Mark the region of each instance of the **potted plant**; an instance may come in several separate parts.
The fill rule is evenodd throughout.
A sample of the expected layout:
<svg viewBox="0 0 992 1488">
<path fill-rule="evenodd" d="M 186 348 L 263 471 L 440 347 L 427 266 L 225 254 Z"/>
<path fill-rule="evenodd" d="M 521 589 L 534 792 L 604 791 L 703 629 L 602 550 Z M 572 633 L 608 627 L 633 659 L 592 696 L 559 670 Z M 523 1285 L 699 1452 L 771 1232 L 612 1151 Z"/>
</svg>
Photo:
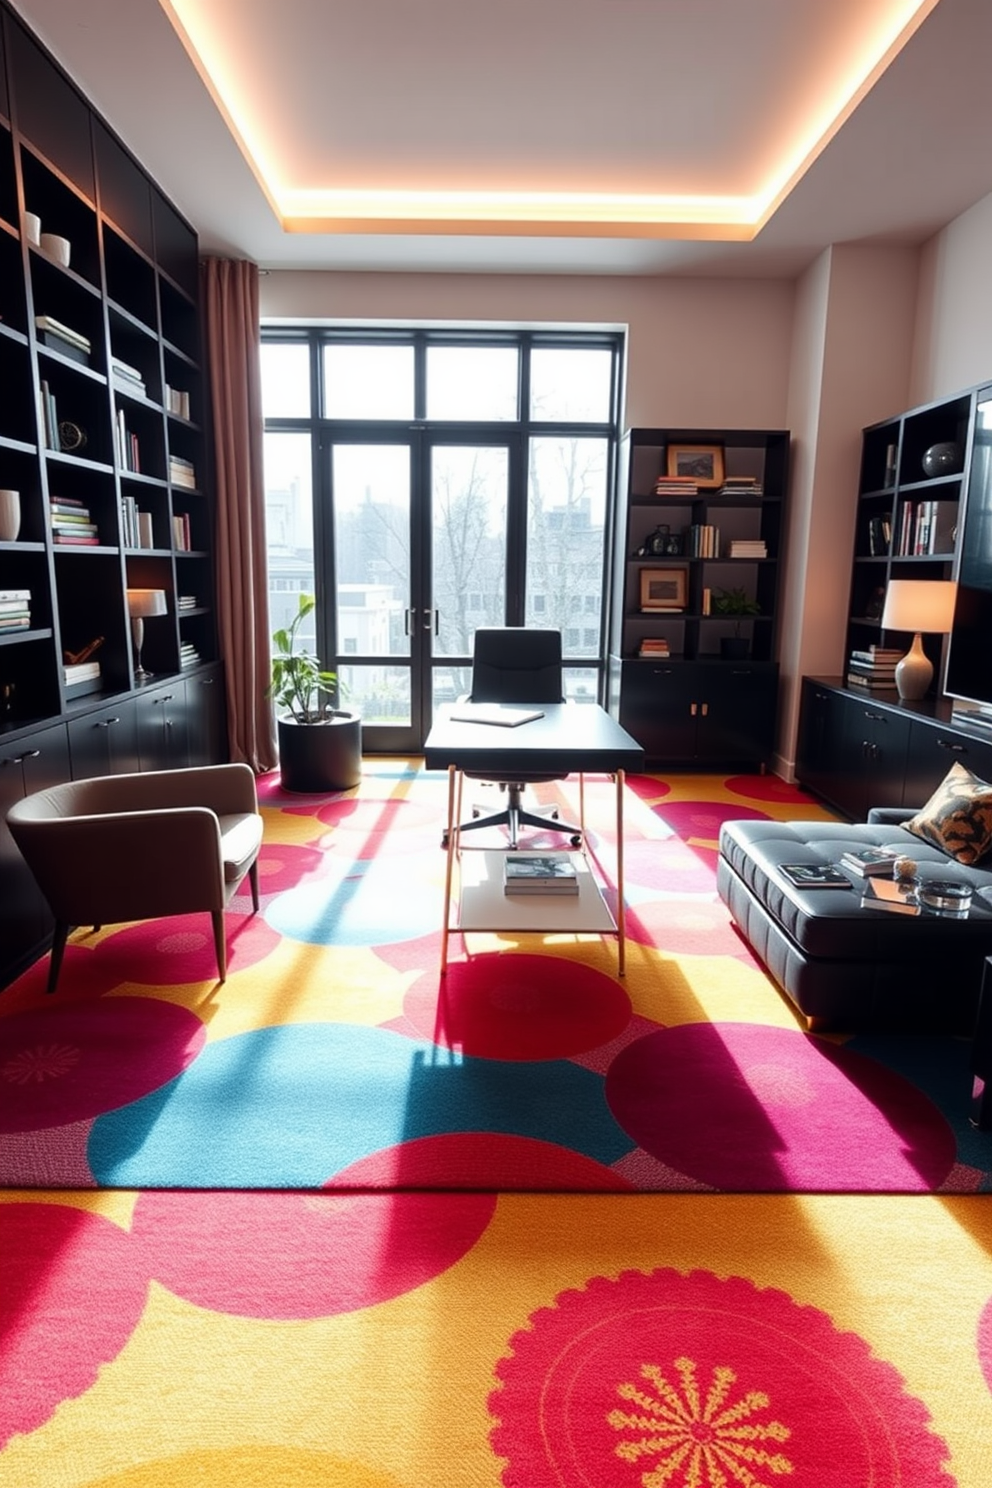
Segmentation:
<svg viewBox="0 0 992 1488">
<path fill-rule="evenodd" d="M 744 618 L 761 614 L 761 609 L 756 600 L 750 598 L 743 587 L 714 591 L 711 603 L 711 614 L 735 618 L 733 635 L 722 637 L 720 643 L 721 653 L 724 657 L 736 659 L 747 657 L 749 650 L 749 638 L 742 634 L 742 622 Z"/>
<path fill-rule="evenodd" d="M 361 776 L 361 723 L 358 714 L 334 706 L 342 690 L 336 673 L 321 669 L 318 658 L 301 646 L 298 635 L 301 624 L 313 612 L 316 602 L 314 596 L 301 592 L 296 616 L 288 627 L 273 632 L 272 676 L 268 694 L 283 711 L 277 721 L 282 786 L 287 790 L 312 793 L 350 789 L 359 783 Z"/>
</svg>

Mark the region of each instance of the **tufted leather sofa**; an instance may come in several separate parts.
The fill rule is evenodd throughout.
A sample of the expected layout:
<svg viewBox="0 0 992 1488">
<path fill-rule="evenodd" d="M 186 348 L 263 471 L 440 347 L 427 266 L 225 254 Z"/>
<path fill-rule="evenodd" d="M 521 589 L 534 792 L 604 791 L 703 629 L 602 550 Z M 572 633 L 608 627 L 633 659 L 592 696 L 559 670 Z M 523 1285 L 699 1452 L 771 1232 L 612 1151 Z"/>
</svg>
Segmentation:
<svg viewBox="0 0 992 1488">
<path fill-rule="evenodd" d="M 992 867 L 963 867 L 900 826 L 915 813 L 910 809 L 875 809 L 866 823 L 730 821 L 720 831 L 717 889 L 743 937 L 812 1028 L 842 1031 L 871 1028 L 940 1031 L 970 1035 L 974 1028 L 985 956 L 992 955 Z M 837 862 L 844 850 L 871 846 L 896 847 L 919 862 L 919 878 L 969 882 L 976 891 L 970 916 L 962 920 L 927 913 L 914 917 L 861 907 L 862 878 L 851 874 L 852 890 L 797 888 L 779 870 L 780 864 Z"/>
</svg>

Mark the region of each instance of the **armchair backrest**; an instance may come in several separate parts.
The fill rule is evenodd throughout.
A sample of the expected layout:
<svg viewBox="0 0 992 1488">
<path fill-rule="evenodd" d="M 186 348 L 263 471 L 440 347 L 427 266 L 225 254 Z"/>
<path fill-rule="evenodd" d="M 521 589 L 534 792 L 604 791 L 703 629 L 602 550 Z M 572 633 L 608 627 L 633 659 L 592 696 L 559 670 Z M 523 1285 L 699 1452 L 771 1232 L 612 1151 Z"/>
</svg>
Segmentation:
<svg viewBox="0 0 992 1488">
<path fill-rule="evenodd" d="M 559 631 L 518 627 L 482 628 L 475 631 L 471 696 L 472 701 L 487 703 L 557 703 L 563 701 L 562 660 L 561 636 Z"/>
</svg>

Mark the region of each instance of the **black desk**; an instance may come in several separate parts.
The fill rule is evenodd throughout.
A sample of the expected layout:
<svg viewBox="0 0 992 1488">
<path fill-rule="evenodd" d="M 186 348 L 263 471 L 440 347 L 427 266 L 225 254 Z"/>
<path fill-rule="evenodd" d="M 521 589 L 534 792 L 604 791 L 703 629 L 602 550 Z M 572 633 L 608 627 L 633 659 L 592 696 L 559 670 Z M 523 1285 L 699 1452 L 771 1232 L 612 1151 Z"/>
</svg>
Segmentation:
<svg viewBox="0 0 992 1488">
<path fill-rule="evenodd" d="M 446 968 L 454 864 L 461 851 L 459 828 L 462 772 L 469 771 L 497 780 L 525 779 L 532 774 L 580 774 L 580 825 L 584 828 L 584 772 L 613 775 L 616 786 L 616 863 L 618 971 L 623 976 L 625 967 L 623 869 L 623 787 L 626 770 L 643 770 L 644 751 L 637 741 L 597 704 L 567 704 L 539 705 L 544 716 L 513 727 L 452 720 L 450 712 L 459 710 L 452 705 L 438 716 L 424 745 L 424 760 L 427 769 L 447 769 L 449 776 L 445 919 L 442 949 L 442 973 Z"/>
</svg>

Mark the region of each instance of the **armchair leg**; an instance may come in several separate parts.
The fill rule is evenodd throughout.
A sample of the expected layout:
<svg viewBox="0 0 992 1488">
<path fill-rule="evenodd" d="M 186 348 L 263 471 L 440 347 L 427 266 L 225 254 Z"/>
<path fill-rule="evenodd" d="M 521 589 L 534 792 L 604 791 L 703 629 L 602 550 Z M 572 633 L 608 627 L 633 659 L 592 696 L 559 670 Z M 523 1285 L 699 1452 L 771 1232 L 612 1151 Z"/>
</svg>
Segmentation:
<svg viewBox="0 0 992 1488">
<path fill-rule="evenodd" d="M 259 909 L 258 865 L 257 858 L 255 858 L 248 872 L 253 908 L 256 913 Z"/>
<path fill-rule="evenodd" d="M 213 926 L 215 950 L 218 968 L 218 978 L 221 983 L 226 981 L 227 962 L 225 928 L 225 918 L 222 910 L 213 910 L 211 914 Z"/>
<path fill-rule="evenodd" d="M 47 987 L 46 991 L 50 994 L 55 992 L 62 964 L 65 948 L 70 927 L 66 922 L 56 922 L 53 938 Z"/>
</svg>

